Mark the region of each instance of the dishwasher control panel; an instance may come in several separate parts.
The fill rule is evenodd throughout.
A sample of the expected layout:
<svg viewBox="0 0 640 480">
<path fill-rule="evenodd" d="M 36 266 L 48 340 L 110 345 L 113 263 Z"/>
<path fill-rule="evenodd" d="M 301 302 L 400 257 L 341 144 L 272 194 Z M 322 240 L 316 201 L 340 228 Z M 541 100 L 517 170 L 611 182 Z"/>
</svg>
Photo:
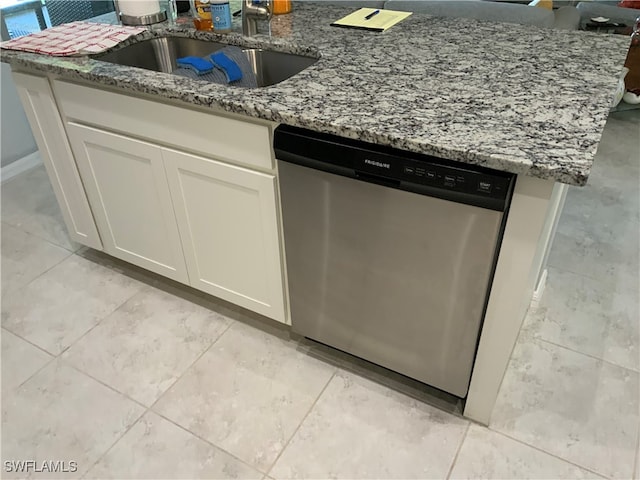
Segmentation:
<svg viewBox="0 0 640 480">
<path fill-rule="evenodd" d="M 508 187 L 508 183 L 507 179 L 502 178 L 491 175 L 487 175 L 477 172 L 472 172 L 459 169 L 431 165 L 427 166 L 418 162 L 414 162 L 403 160 L 403 165 L 402 170 L 403 178 L 408 181 L 437 186 L 471 193 L 475 192 L 491 196 L 499 197 L 504 196 Z"/>
<path fill-rule="evenodd" d="M 440 158 L 425 154 L 410 152 L 391 147 L 370 144 L 360 140 L 343 138 L 334 135 L 308 131 L 300 128 L 280 125 L 274 135 L 274 151 L 278 160 L 296 164 L 329 174 L 334 174 L 385 187 L 398 189 L 489 209 L 503 211 L 508 207 L 515 179 L 514 174 Z"/>
<path fill-rule="evenodd" d="M 415 160 L 376 153 L 362 152 L 354 159 L 353 166 L 355 170 L 395 180 L 460 192 L 481 195 L 493 198 L 504 198 L 507 193 L 510 182 L 510 178 L 464 168 L 441 165 L 425 161 Z"/>
</svg>

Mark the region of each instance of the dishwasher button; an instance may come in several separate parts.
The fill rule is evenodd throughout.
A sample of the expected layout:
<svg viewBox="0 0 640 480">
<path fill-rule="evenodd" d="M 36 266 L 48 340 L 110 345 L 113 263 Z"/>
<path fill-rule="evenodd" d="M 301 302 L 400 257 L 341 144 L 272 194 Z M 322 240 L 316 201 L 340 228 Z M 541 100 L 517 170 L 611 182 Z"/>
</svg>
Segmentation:
<svg viewBox="0 0 640 480">
<path fill-rule="evenodd" d="M 448 187 L 455 187 L 456 183 L 456 180 L 454 176 L 450 175 L 445 175 L 444 180 L 444 185 Z"/>
<path fill-rule="evenodd" d="M 492 189 L 492 185 L 490 182 L 484 181 L 479 181 L 478 184 L 478 191 L 486 193 L 491 193 Z"/>
<path fill-rule="evenodd" d="M 405 166 L 404 169 L 404 173 L 407 174 L 412 175 L 416 172 L 415 171 L 413 167 Z"/>
</svg>

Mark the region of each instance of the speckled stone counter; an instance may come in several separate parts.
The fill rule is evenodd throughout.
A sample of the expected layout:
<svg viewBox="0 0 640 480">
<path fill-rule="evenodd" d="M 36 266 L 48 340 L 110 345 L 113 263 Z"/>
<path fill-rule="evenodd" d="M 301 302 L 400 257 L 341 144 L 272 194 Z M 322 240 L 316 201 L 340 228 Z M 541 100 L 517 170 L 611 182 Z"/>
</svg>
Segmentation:
<svg viewBox="0 0 640 480">
<path fill-rule="evenodd" d="M 321 57 L 317 63 L 287 80 L 273 86 L 253 89 L 224 86 L 141 69 L 115 65 L 87 58 L 59 58 L 2 50 L 2 60 L 15 68 L 50 73 L 62 78 L 86 81 L 218 109 L 459 161 L 576 185 L 586 184 L 629 43 L 629 37 L 553 30 L 508 24 L 491 24 L 462 19 L 445 19 L 416 14 L 382 34 L 329 27 L 330 22 L 350 12 L 351 8 L 295 4 L 294 13 L 273 18 L 270 33 L 246 39 L 237 33 L 222 35 L 197 32 L 182 26 L 145 32 L 125 44 L 168 33 Z M 238 19 L 233 30 L 239 31 Z"/>
</svg>

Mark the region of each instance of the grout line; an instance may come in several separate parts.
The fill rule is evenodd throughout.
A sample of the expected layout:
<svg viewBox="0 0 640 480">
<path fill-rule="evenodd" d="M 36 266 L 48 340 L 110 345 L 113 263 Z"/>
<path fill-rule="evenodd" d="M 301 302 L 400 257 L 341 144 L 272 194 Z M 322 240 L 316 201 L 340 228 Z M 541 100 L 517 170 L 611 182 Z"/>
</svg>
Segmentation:
<svg viewBox="0 0 640 480">
<path fill-rule="evenodd" d="M 245 465 L 266 477 L 267 475 L 261 470 L 255 466 L 242 459 L 218 445 L 198 434 L 188 429 L 180 424 L 160 413 L 150 408 L 148 413 L 152 413 L 184 431 L 190 435 L 202 441 L 208 445 L 228 455 L 237 461 Z"/>
<path fill-rule="evenodd" d="M 49 352 L 28 340 L 16 334 L 6 327 L 2 326 L 1 328 L 7 332 L 17 337 L 46 354 L 50 357 L 43 365 L 30 375 L 23 381 L 19 384 L 14 387 L 13 386 L 13 390 L 17 390 L 51 364 L 57 357 Z"/>
<path fill-rule="evenodd" d="M 11 329 L 4 325 L 3 324 L 0 328 L 5 330 L 9 333 L 19 338 L 25 342 L 36 348 L 42 352 L 46 353 L 46 354 L 55 358 L 57 355 L 54 354 L 39 346 L 31 341 L 12 331 Z"/>
<path fill-rule="evenodd" d="M 46 368 L 56 360 L 56 357 L 52 357 L 41 367 L 37 370 L 31 375 L 17 386 L 13 388 L 13 390 L 17 390 L 19 389 L 26 383 L 37 375 L 43 370 Z"/>
<path fill-rule="evenodd" d="M 62 249 L 72 254 L 78 250 L 70 250 L 70 248 L 53 241 L 49 238 L 45 238 L 44 236 L 25 230 L 23 227 L 15 225 L 4 220 L 2 222 L 3 224 L 18 230 L 23 233 L 34 237 L 37 239 L 45 242 Z M 63 232 L 66 232 L 66 226 L 60 225 L 64 228 Z M 81 245 L 76 242 L 69 238 L 69 241 Z"/>
<path fill-rule="evenodd" d="M 83 370 L 65 358 L 60 358 L 60 360 L 64 365 L 68 366 L 81 373 L 89 377 L 113 391 L 136 403 L 148 411 L 152 409 L 158 401 L 169 389 L 173 387 L 184 374 L 188 370 L 205 354 L 218 339 L 217 339 L 198 356 L 171 385 L 150 405 L 148 406 L 130 396 L 126 393 L 120 391 L 102 380 Z M 229 327 L 217 338 L 220 338 L 230 327 Z"/>
<path fill-rule="evenodd" d="M 459 444 L 451 464 L 448 470 L 447 474 L 445 478 L 448 480 L 450 479 L 455 465 L 458 459 L 459 454 L 466 439 L 469 431 L 471 427 L 471 422 L 467 421 L 467 426 Z"/>
<path fill-rule="evenodd" d="M 586 356 L 590 358 L 601 362 L 636 374 L 640 373 L 640 370 L 636 370 L 632 368 L 624 366 L 596 356 L 591 354 L 579 351 L 567 346 L 551 341 L 541 337 L 536 336 L 535 332 L 532 339 L 550 344 L 551 345 L 561 348 L 574 353 Z"/>
<path fill-rule="evenodd" d="M 602 285 L 606 285 L 607 283 L 602 277 L 594 276 L 580 272 L 578 272 L 568 267 L 557 265 L 551 263 L 547 263 L 547 266 L 562 272 L 566 272 L 571 274 L 591 281 L 596 282 Z M 622 286 L 622 290 L 616 290 L 618 289 L 609 290 L 613 293 L 634 294 L 635 292 L 634 288 L 626 286 Z"/>
<path fill-rule="evenodd" d="M 591 468 L 580 465 L 572 461 L 562 457 L 554 453 L 545 450 L 541 448 L 531 444 L 527 443 L 504 432 L 496 430 L 490 427 L 484 427 L 492 432 L 502 436 L 516 442 L 520 444 L 557 459 L 563 462 L 596 475 L 604 479 L 608 479 L 612 478 L 596 471 Z"/>
<path fill-rule="evenodd" d="M 105 315 L 101 318 L 88 330 L 79 337 L 71 342 L 68 346 L 63 349 L 57 356 L 60 357 L 87 336 L 95 329 L 104 322 L 112 316 L 118 311 L 135 296 L 141 293 L 144 288 L 144 286 L 128 297 L 121 303 L 116 306 L 113 310 Z"/>
<path fill-rule="evenodd" d="M 334 367 L 334 371 L 324 386 L 319 393 L 310 407 L 302 418 L 298 425 L 268 469 L 266 471 L 266 475 L 269 476 L 272 470 L 275 466 L 278 461 L 300 429 L 311 412 L 313 410 L 338 371 L 338 367 Z"/>
<path fill-rule="evenodd" d="M 231 321 L 227 327 L 220 333 L 207 348 L 202 351 L 183 371 L 169 387 L 168 386 L 149 407 L 151 411 L 163 397 L 183 378 L 186 374 L 206 353 L 210 351 L 213 346 L 220 340 L 234 324 L 237 321 L 230 319 Z M 154 409 L 154 413 L 158 413 Z"/>
<path fill-rule="evenodd" d="M 150 408 L 139 401 L 135 399 L 129 395 L 118 390 L 114 387 L 108 384 L 104 381 L 100 379 L 95 377 L 91 374 L 84 371 L 79 368 L 66 360 L 61 358 L 60 361 L 63 365 L 73 369 L 97 382 L 106 387 L 110 390 L 127 399 L 135 403 L 146 410 Z"/>
<path fill-rule="evenodd" d="M 82 474 L 81 478 L 84 479 L 89 472 L 101 461 L 130 430 L 146 415 L 149 410 L 147 409 L 120 435 L 101 455 L 99 455 L 95 462 L 92 463 L 86 471 Z"/>
<path fill-rule="evenodd" d="M 138 422 L 146 415 L 149 410 L 147 407 L 146 410 L 127 428 L 125 430 L 121 435 L 117 437 L 115 441 L 101 454 L 98 457 L 81 476 L 82 479 L 86 478 L 86 476 L 115 446 Z"/>
<path fill-rule="evenodd" d="M 150 412 L 160 416 L 170 421 L 163 416 L 152 410 L 152 408 L 182 377 L 223 335 L 233 325 L 234 321 L 232 320 L 225 330 L 182 372 L 182 373 L 149 407 L 131 397 L 127 394 L 120 391 L 99 379 L 84 371 L 62 358 L 59 360 L 64 364 L 85 375 L 106 387 L 140 406 L 144 409 L 143 413 L 109 446 L 85 472 L 82 476 L 83 479 L 115 446 L 142 418 Z M 105 318 L 109 317 L 125 303 L 125 302 Z M 171 421 L 174 424 L 184 429 L 184 428 Z M 130 297 L 131 299 L 135 294 Z"/>
<path fill-rule="evenodd" d="M 32 283 L 47 273 L 67 260 L 76 253 L 68 251 L 69 250 L 52 243 L 47 240 L 42 239 L 28 232 L 25 232 L 22 230 L 7 223 L 11 227 L 17 229 L 21 232 L 34 237 L 51 245 L 66 251 L 69 254 L 63 258 L 59 261 L 39 274 L 24 285 L 19 288 L 19 290 L 23 290 Z M 2 293 L 11 293 L 11 290 L 7 290 L 7 292 Z"/>
</svg>

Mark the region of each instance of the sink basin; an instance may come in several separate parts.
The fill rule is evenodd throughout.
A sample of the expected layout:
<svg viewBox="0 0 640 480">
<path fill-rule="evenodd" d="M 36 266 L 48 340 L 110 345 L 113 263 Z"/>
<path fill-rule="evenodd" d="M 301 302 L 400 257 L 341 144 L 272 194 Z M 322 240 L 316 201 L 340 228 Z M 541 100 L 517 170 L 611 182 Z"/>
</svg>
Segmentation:
<svg viewBox="0 0 640 480">
<path fill-rule="evenodd" d="M 97 60 L 128 66 L 168 73 L 173 72 L 176 68 L 176 59 L 188 56 L 204 57 L 227 46 L 226 44 L 182 37 L 161 37 L 139 42 L 111 52 L 93 57 Z M 273 85 L 289 78 L 315 63 L 318 59 L 310 57 L 261 49 L 248 48 L 243 50 L 249 61 L 256 76 L 258 87 Z"/>
</svg>

